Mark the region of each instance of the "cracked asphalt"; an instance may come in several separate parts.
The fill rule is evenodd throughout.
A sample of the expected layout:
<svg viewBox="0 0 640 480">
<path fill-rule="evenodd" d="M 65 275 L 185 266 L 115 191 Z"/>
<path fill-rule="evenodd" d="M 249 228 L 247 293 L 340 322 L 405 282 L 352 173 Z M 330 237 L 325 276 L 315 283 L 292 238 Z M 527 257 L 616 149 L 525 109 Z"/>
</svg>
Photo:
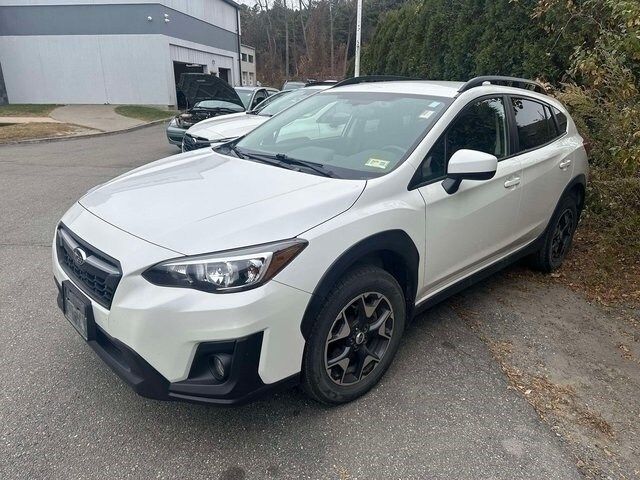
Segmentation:
<svg viewBox="0 0 640 480">
<path fill-rule="evenodd" d="M 326 408 L 309 401 L 296 388 L 236 409 L 152 401 L 137 396 L 96 357 L 57 310 L 51 268 L 50 245 L 55 225 L 66 209 L 89 188 L 137 166 L 177 152 L 164 138 L 164 126 L 160 125 L 122 134 L 41 144 L 0 146 L 0 386 L 0 479 L 141 478 L 200 478 L 227 480 L 260 479 L 566 479 L 580 478 L 568 446 L 541 421 L 530 405 L 512 389 L 483 342 L 447 301 L 418 318 L 407 331 L 400 352 L 381 384 L 363 399 L 339 408 Z M 497 304 L 489 291 L 482 307 L 488 310 Z"/>
</svg>

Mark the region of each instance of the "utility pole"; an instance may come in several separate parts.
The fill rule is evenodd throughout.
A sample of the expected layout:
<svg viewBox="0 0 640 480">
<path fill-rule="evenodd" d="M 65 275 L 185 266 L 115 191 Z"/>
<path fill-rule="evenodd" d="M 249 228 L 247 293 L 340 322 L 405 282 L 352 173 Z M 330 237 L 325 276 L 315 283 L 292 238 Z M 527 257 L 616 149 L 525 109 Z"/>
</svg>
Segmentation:
<svg viewBox="0 0 640 480">
<path fill-rule="evenodd" d="M 354 76 L 356 77 L 360 76 L 360 64 L 361 42 L 361 34 L 362 12 L 362 0 L 357 0 L 357 17 L 356 34 L 355 57 L 355 63 Z"/>
<path fill-rule="evenodd" d="M 333 30 L 334 24 L 333 14 L 332 10 L 333 0 L 329 1 L 330 25 L 330 58 L 331 64 L 330 73 L 333 78 L 334 76 L 334 28 Z"/>
<path fill-rule="evenodd" d="M 285 76 L 286 80 L 289 80 L 289 40 L 288 17 L 288 9 L 286 0 L 284 0 L 284 5 L 285 35 Z"/>
</svg>

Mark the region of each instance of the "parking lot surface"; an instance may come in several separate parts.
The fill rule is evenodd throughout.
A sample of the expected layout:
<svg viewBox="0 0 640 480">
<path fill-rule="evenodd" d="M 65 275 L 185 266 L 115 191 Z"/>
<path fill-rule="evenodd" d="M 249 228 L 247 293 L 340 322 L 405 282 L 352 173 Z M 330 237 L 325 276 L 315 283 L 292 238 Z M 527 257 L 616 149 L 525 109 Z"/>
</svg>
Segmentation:
<svg viewBox="0 0 640 480">
<path fill-rule="evenodd" d="M 447 301 L 421 316 L 409 327 L 397 358 L 379 386 L 361 400 L 338 408 L 326 408 L 310 401 L 295 389 L 235 409 L 153 401 L 138 397 L 103 364 L 75 332 L 55 306 L 56 291 L 52 277 L 50 247 L 55 225 L 66 209 L 89 188 L 137 166 L 177 152 L 165 140 L 163 124 L 123 134 L 50 143 L 0 147 L 0 386 L 0 478 L 103 478 L 312 479 L 579 479 L 574 459 L 564 443 L 539 418 L 529 404 L 512 389 L 484 343 Z M 491 293 L 482 308 L 492 308 Z"/>
</svg>

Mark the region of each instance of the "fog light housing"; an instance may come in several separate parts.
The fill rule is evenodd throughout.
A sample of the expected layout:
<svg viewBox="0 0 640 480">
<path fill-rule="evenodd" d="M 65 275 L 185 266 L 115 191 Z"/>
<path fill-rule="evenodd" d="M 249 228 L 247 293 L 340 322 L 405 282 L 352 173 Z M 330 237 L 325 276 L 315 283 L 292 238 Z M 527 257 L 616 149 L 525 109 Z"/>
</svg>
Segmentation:
<svg viewBox="0 0 640 480">
<path fill-rule="evenodd" d="M 214 354 L 209 359 L 209 367 L 212 374 L 216 381 L 221 382 L 225 381 L 229 376 L 231 364 L 231 355 L 227 354 Z"/>
</svg>

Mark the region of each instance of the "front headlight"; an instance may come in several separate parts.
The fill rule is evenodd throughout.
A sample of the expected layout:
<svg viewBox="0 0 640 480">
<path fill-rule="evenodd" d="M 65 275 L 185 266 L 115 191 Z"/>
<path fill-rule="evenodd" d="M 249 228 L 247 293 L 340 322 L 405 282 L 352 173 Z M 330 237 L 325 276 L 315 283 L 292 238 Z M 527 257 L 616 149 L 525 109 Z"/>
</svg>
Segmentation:
<svg viewBox="0 0 640 480">
<path fill-rule="evenodd" d="M 183 257 L 159 263 L 145 271 L 142 275 L 148 281 L 156 285 L 174 287 L 190 288 L 213 293 L 225 293 L 251 289 L 260 286 L 272 278 L 289 263 L 307 246 L 308 242 L 301 239 L 288 240 L 217 253 Z"/>
</svg>

